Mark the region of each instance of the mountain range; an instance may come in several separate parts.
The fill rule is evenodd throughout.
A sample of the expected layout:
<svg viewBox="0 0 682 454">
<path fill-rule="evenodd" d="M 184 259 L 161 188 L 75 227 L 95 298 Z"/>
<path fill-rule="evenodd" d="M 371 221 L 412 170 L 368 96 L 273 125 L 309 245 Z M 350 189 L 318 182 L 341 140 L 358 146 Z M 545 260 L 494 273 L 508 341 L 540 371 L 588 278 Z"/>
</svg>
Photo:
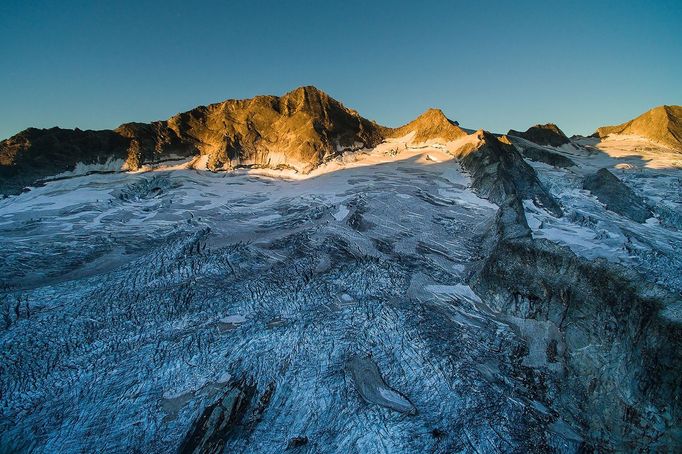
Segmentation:
<svg viewBox="0 0 682 454">
<path fill-rule="evenodd" d="M 133 171 L 169 160 L 197 158 L 196 165 L 213 171 L 255 166 L 279 169 L 288 168 L 304 173 L 345 152 L 371 148 L 388 138 L 404 136 L 412 132 L 411 142 L 420 143 L 435 139 L 450 141 L 466 136 L 467 132 L 437 109 L 429 109 L 413 121 L 398 128 L 385 127 L 369 120 L 313 86 L 303 86 L 281 96 L 262 96 L 241 100 L 228 100 L 180 113 L 166 120 L 147 123 L 125 123 L 114 130 L 46 129 L 29 128 L 0 143 L 0 194 L 15 194 L 43 179 L 74 170 L 77 164 L 90 165 L 121 161 L 120 169 Z M 602 138 L 612 134 L 634 134 L 682 151 L 682 106 L 660 106 L 622 125 L 598 128 L 595 134 Z M 524 132 L 509 130 L 508 135 L 523 138 L 540 145 L 560 146 L 571 142 L 555 124 L 535 125 Z"/>
</svg>

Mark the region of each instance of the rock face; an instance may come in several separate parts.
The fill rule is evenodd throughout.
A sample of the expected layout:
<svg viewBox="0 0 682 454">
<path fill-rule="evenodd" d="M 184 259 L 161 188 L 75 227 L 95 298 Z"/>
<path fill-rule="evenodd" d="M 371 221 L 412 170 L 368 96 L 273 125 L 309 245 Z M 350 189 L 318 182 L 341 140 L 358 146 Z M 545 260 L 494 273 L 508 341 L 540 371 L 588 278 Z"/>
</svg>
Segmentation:
<svg viewBox="0 0 682 454">
<path fill-rule="evenodd" d="M 245 100 L 232 100 L 197 108 L 177 115 L 164 122 L 148 125 L 124 124 L 116 131 L 140 143 L 138 154 L 143 160 L 157 155 L 184 154 L 190 151 L 206 157 L 208 169 L 230 168 L 241 165 L 286 166 L 302 171 L 309 170 L 345 149 L 355 149 L 374 146 L 382 140 L 381 127 L 363 118 L 356 112 L 347 108 L 320 90 L 310 86 L 299 88 L 281 97 L 261 96 Z M 136 164 L 135 155 L 131 153 L 131 165 Z"/>
<path fill-rule="evenodd" d="M 557 147 L 566 144 L 570 143 L 570 141 L 557 125 L 551 123 L 532 126 L 524 132 L 513 130 L 509 130 L 508 135 L 520 137 L 540 145 L 553 146 Z"/>
<path fill-rule="evenodd" d="M 523 159 L 514 146 L 504 137 L 500 139 L 488 132 L 479 129 L 476 133 L 478 141 L 468 143 L 458 151 L 458 156 L 462 165 L 471 175 L 473 179 L 473 186 L 482 196 L 500 205 L 504 203 L 509 197 L 517 197 L 534 201 L 559 217 L 563 213 L 558 204 L 545 189 L 539 181 L 535 172 Z"/>
<path fill-rule="evenodd" d="M 223 452 L 226 445 L 232 438 L 248 438 L 256 425 L 261 421 L 263 414 L 269 406 L 275 387 L 271 382 L 260 395 L 256 386 L 248 380 L 243 380 L 227 384 L 226 389 L 220 397 L 215 402 L 203 409 L 201 415 L 195 419 L 189 431 L 186 435 L 178 451 L 182 454 L 192 454 L 219 453 Z"/>
<path fill-rule="evenodd" d="M 434 140 L 441 140 L 446 142 L 453 141 L 467 135 L 465 131 L 459 127 L 458 123 L 448 119 L 440 109 L 429 109 L 411 122 L 398 128 L 387 130 L 385 134 L 389 137 L 404 137 L 411 133 L 415 134 L 411 137 L 411 143 L 422 143 Z"/>
<path fill-rule="evenodd" d="M 635 195 L 633 191 L 624 184 L 606 168 L 602 168 L 597 172 L 585 178 L 583 188 L 589 190 L 610 210 L 635 221 L 641 223 L 653 216 L 652 212 L 647 208 L 642 199 Z"/>
<path fill-rule="evenodd" d="M 564 418 L 590 436 L 589 445 L 616 452 L 637 451 L 655 446 L 680 446 L 679 429 L 682 417 L 678 396 L 682 388 L 681 355 L 678 347 L 682 334 L 681 324 L 662 315 L 664 306 L 674 303 L 676 298 L 663 290 L 636 284 L 642 281 L 634 272 L 602 261 L 590 261 L 575 256 L 572 252 L 549 241 L 532 239 L 523 215 L 523 208 L 518 200 L 510 199 L 510 203 L 503 205 L 490 232 L 489 242 L 493 245 L 487 258 L 469 283 L 479 295 L 491 303 L 493 311 L 510 316 L 514 320 L 534 320 L 543 324 L 545 333 L 559 333 L 536 341 L 545 343 L 547 362 L 559 364 L 565 375 L 552 379 L 548 376 L 537 392 L 557 405 Z"/>
<path fill-rule="evenodd" d="M 604 138 L 610 134 L 626 134 L 638 135 L 680 151 L 682 151 L 682 106 L 673 106 L 663 105 L 652 109 L 634 119 L 622 124 L 614 126 L 606 126 L 598 128 L 594 135 L 600 138 Z"/>
<path fill-rule="evenodd" d="M 0 190 L 6 194 L 16 194 L 25 186 L 45 177 L 74 169 L 77 163 L 91 164 L 104 162 L 108 159 L 125 159 L 128 169 L 135 170 L 146 164 L 164 160 L 200 156 L 204 157 L 207 169 L 213 170 L 255 165 L 273 167 L 288 167 L 305 172 L 343 151 L 376 146 L 383 138 L 384 128 L 371 122 L 314 87 L 307 86 L 296 89 L 282 97 L 262 96 L 244 100 L 230 100 L 207 106 L 198 107 L 165 120 L 148 124 L 130 123 L 122 125 L 114 131 L 89 131 L 54 129 L 46 130 L 28 129 L 0 143 Z"/>
</svg>

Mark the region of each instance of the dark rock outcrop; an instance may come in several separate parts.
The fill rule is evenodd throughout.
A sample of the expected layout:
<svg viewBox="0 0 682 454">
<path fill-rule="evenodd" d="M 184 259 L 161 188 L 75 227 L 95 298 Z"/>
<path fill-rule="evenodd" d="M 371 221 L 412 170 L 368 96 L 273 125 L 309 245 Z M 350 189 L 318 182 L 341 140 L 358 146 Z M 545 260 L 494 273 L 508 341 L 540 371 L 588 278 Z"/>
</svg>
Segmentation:
<svg viewBox="0 0 682 454">
<path fill-rule="evenodd" d="M 504 203 L 509 197 L 518 197 L 522 199 L 532 200 L 552 213 L 557 216 L 562 216 L 562 211 L 559 205 L 541 184 L 534 170 L 523 159 L 515 147 L 504 137 L 499 139 L 489 132 L 481 130 L 476 132 L 479 141 L 468 143 L 456 153 L 464 169 L 472 175 L 474 189 L 478 191 L 480 195 L 500 205 Z"/>
<path fill-rule="evenodd" d="M 304 436 L 299 436 L 290 439 L 287 445 L 287 450 L 295 450 L 302 447 L 307 445 L 309 440 L 308 441 L 308 437 Z"/>
<path fill-rule="evenodd" d="M 601 138 L 605 138 L 610 134 L 625 134 L 638 135 L 680 151 L 682 151 L 682 106 L 674 106 L 662 105 L 654 108 L 648 111 L 634 119 L 619 125 L 613 126 L 606 126 L 598 128 L 593 136 Z"/>
<path fill-rule="evenodd" d="M 653 215 L 641 199 L 628 187 L 624 184 L 606 168 L 603 168 L 594 174 L 587 176 L 583 183 L 583 188 L 591 191 L 592 194 L 610 210 L 621 215 L 640 223 L 644 222 Z"/>
<path fill-rule="evenodd" d="M 212 404 L 206 407 L 201 414 L 193 423 L 181 445 L 179 453 L 186 454 L 222 453 L 224 448 L 229 441 L 236 439 L 249 437 L 262 418 L 269 405 L 275 390 L 275 384 L 270 382 L 257 399 L 258 390 L 255 384 L 248 378 L 228 384 L 225 392 Z"/>
<path fill-rule="evenodd" d="M 168 122 L 164 121 L 149 123 L 127 123 L 116 128 L 115 132 L 128 140 L 128 146 L 126 156 L 126 167 L 132 170 L 139 169 L 142 165 L 156 163 L 169 159 L 190 157 L 196 155 L 198 151 L 196 144 L 168 126 Z"/>
<path fill-rule="evenodd" d="M 255 386 L 242 382 L 231 385 L 227 391 L 214 403 L 205 408 L 201 415 L 194 423 L 178 451 L 182 454 L 207 453 L 221 453 L 227 439 L 242 423 L 256 391 Z"/>
<path fill-rule="evenodd" d="M 542 162 L 555 167 L 566 168 L 575 166 L 574 161 L 564 156 L 545 149 L 534 147 L 521 147 L 521 152 L 525 158 L 538 162 Z"/>
<path fill-rule="evenodd" d="M 548 124 L 536 125 L 529 128 L 524 132 L 513 130 L 509 130 L 508 135 L 521 137 L 525 139 L 540 145 L 551 146 L 557 147 L 571 142 L 556 124 L 548 123 Z"/>
</svg>

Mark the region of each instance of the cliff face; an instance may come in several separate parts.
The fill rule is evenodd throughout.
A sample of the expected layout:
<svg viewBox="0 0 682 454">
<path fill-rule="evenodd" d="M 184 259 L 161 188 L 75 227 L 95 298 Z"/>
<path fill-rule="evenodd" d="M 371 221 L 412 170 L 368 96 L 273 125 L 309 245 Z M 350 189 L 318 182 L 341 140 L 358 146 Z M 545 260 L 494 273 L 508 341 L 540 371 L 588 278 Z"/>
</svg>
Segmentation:
<svg viewBox="0 0 682 454">
<path fill-rule="evenodd" d="M 625 123 L 614 126 L 606 126 L 598 128 L 595 135 L 603 139 L 610 134 L 626 134 L 639 135 L 677 150 L 682 150 L 682 106 L 669 106 L 665 105 L 651 109 L 638 117 Z"/>
<path fill-rule="evenodd" d="M 548 364 L 563 372 L 556 375 L 537 376 L 536 393 L 553 403 L 562 416 L 588 436 L 589 444 L 607 452 L 636 451 L 653 447 L 680 446 L 678 430 L 682 416 L 677 398 L 682 388 L 679 344 L 682 334 L 679 323 L 664 316 L 661 308 L 677 299 L 666 291 L 647 284 L 633 271 L 605 261 L 590 261 L 578 257 L 569 250 L 550 241 L 532 239 L 519 199 L 511 198 L 499 211 L 497 221 L 490 230 L 488 241 L 492 246 L 480 269 L 473 275 L 470 284 L 495 312 L 508 316 L 513 323 L 523 324 L 532 319 L 541 325 L 543 336 L 536 335 L 535 342 Z"/>
<path fill-rule="evenodd" d="M 483 242 L 487 250 L 481 263 L 472 267 L 469 284 L 494 312 L 516 327 L 530 340 L 527 354 L 546 364 L 546 372 L 532 372 L 527 385 L 539 400 L 552 402 L 554 411 L 586 437 L 584 446 L 606 451 L 635 451 L 651 447 L 679 446 L 680 406 L 675 398 L 682 388 L 679 344 L 682 334 L 679 322 L 663 308 L 676 306 L 678 297 L 667 290 L 648 283 L 635 271 L 604 260 L 588 260 L 549 240 L 534 238 L 526 220 L 522 200 L 532 199 L 556 215 L 561 215 L 561 208 L 540 183 L 534 170 L 527 165 L 507 140 L 479 130 L 477 142 L 471 142 L 459 150 L 460 164 L 472 175 L 472 187 L 501 207 Z M 620 183 L 610 181 L 605 193 L 613 209 L 626 208 L 625 215 L 639 222 L 650 215 L 639 199 Z M 604 184 L 599 184 L 597 192 L 601 195 Z"/>
<path fill-rule="evenodd" d="M 571 159 L 561 154 L 551 151 L 546 146 L 539 146 L 534 143 L 520 137 L 508 134 L 507 139 L 512 142 L 515 147 L 519 150 L 523 157 L 532 161 L 541 162 L 555 167 L 566 168 L 577 165 Z"/>
<path fill-rule="evenodd" d="M 384 128 L 371 122 L 314 87 L 301 87 L 281 97 L 261 96 L 244 100 L 230 100 L 193 109 L 165 120 L 149 123 L 130 123 L 122 125 L 113 131 L 94 131 L 68 130 L 55 128 L 46 130 L 28 129 L 0 143 L 0 192 L 7 194 L 21 193 L 22 188 L 43 178 L 74 169 L 77 163 L 90 164 L 101 163 L 109 159 L 125 159 L 127 169 L 138 170 L 142 165 L 169 159 L 205 156 L 207 169 L 215 170 L 244 165 L 283 166 L 306 172 L 343 150 L 373 147 L 383 139 Z"/>
</svg>

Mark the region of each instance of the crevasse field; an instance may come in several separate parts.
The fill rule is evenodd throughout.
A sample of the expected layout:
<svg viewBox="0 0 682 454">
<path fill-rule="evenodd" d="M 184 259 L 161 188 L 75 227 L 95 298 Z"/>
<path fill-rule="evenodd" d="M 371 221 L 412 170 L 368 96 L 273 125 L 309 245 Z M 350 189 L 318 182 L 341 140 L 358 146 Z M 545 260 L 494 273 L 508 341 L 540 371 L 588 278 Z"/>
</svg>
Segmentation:
<svg viewBox="0 0 682 454">
<path fill-rule="evenodd" d="M 562 376 L 561 365 L 537 345 L 545 326 L 496 314 L 466 284 L 468 269 L 482 258 L 483 237 L 498 207 L 472 193 L 469 178 L 443 145 L 411 146 L 395 139 L 374 149 L 346 155 L 305 176 L 261 170 L 213 173 L 177 165 L 144 172 L 72 175 L 0 202 L 0 262 L 3 329 L 0 335 L 0 429 L 2 445 L 23 452 L 170 452 L 183 445 L 206 408 L 221 401 L 229 384 L 253 394 L 253 403 L 224 445 L 224 452 L 278 452 L 305 436 L 309 452 L 375 452 L 530 451 L 541 445 L 568 452 L 577 450 L 582 436 L 537 396 L 546 379 Z M 566 216 L 557 219 L 530 201 L 525 202 L 526 217 L 535 237 L 552 240 L 587 258 L 609 260 L 633 267 L 675 292 L 682 290 L 682 260 L 676 245 L 680 244 L 681 173 L 673 155 L 648 156 L 644 145 L 626 137 L 599 144 L 585 143 L 553 150 L 572 158 L 580 168 L 561 169 L 531 162 L 544 186 L 562 203 Z M 583 174 L 614 165 L 617 176 L 662 209 L 642 225 L 611 212 L 582 187 Z M 359 394 L 358 368 L 368 368 L 363 397 Z"/>
</svg>

